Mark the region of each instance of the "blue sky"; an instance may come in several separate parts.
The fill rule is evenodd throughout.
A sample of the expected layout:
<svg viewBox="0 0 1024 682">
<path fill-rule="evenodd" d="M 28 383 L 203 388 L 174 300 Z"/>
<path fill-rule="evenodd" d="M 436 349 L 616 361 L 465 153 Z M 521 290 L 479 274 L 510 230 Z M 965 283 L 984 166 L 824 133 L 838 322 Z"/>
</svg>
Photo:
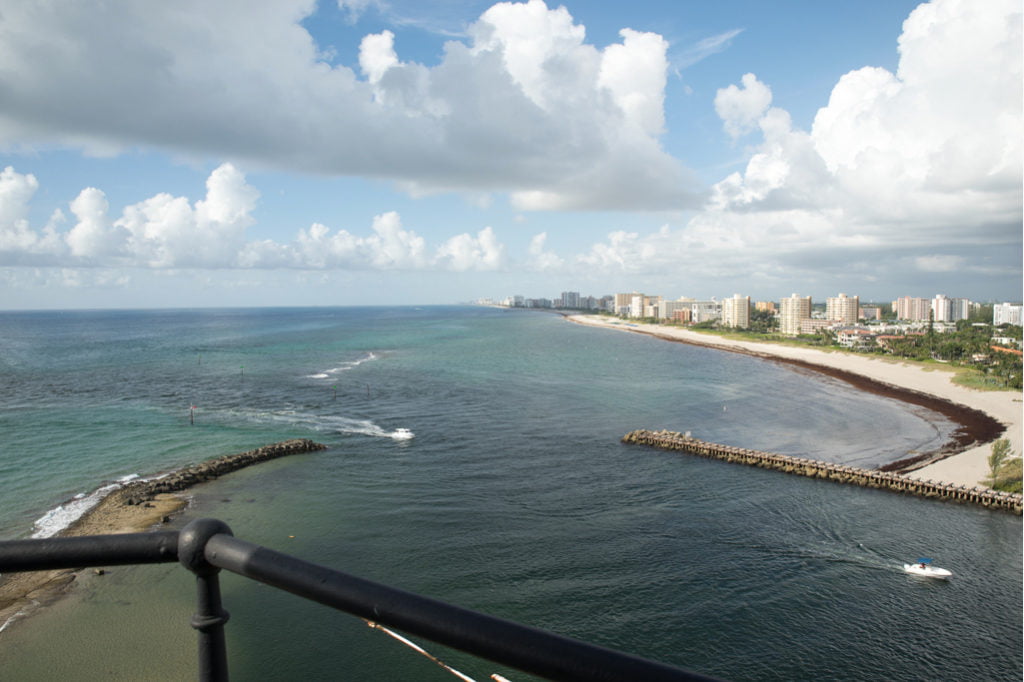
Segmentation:
<svg viewBox="0 0 1024 682">
<path fill-rule="evenodd" d="M 871 301 L 942 293 L 980 300 L 1021 299 L 1022 229 L 1021 7 L 1017 0 L 847 3 L 758 1 L 502 3 L 450 0 L 297 0 L 152 3 L 0 0 L 0 309 L 443 303 L 516 294 L 550 298 L 567 289 L 596 295 L 637 290 L 667 296 L 778 298 L 795 292 L 820 298 L 843 292 Z"/>
</svg>

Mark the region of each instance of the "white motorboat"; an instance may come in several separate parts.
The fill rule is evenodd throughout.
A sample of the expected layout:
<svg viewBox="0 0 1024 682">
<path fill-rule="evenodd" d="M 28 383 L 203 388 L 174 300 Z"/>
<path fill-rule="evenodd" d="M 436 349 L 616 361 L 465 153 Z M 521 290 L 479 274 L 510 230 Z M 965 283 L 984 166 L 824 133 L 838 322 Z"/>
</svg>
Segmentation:
<svg viewBox="0 0 1024 682">
<path fill-rule="evenodd" d="M 932 560 L 928 558 L 919 558 L 916 563 L 903 565 L 905 573 L 926 577 L 940 579 L 948 579 L 953 576 L 952 572 L 946 569 L 932 566 Z"/>
<path fill-rule="evenodd" d="M 406 440 L 414 438 L 414 433 L 410 430 L 406 428 L 398 428 L 391 434 L 391 438 L 398 440 Z"/>
</svg>

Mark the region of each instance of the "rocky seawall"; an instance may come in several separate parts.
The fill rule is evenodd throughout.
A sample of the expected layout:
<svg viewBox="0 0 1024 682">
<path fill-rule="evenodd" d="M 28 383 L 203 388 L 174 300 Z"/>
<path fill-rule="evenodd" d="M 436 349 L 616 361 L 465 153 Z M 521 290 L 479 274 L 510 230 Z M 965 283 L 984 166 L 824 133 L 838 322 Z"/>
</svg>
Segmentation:
<svg viewBox="0 0 1024 682">
<path fill-rule="evenodd" d="M 644 445 L 666 450 L 679 451 L 708 458 L 772 469 L 788 473 L 877 489 L 884 489 L 929 498 L 975 504 L 988 508 L 1009 511 L 1020 515 L 1024 506 L 1021 493 L 1006 493 L 980 487 L 957 486 L 941 482 L 917 480 L 897 473 L 835 464 L 812 459 L 796 457 L 707 442 L 677 432 L 638 430 L 626 434 L 622 440 L 626 443 Z"/>
<path fill-rule="evenodd" d="M 153 500 L 157 495 L 184 491 L 197 484 L 211 480 L 246 467 L 289 455 L 325 450 L 327 446 L 308 439 L 292 439 L 235 454 L 227 455 L 180 469 L 160 478 L 131 482 L 110 495 L 116 501 L 128 506 L 146 503 Z"/>
</svg>

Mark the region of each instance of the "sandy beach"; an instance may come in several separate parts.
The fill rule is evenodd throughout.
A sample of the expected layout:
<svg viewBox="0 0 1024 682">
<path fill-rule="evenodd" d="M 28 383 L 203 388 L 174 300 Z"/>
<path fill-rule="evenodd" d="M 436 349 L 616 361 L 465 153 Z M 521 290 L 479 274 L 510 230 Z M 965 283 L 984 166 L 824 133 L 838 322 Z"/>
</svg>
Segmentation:
<svg viewBox="0 0 1024 682">
<path fill-rule="evenodd" d="M 283 456 L 321 450 L 327 447 L 305 439 L 295 439 L 236 454 L 228 455 L 187 467 L 153 479 L 131 482 L 110 493 L 58 534 L 63 537 L 144 532 L 167 523 L 173 515 L 186 507 L 189 499 L 187 494 L 194 486 L 239 469 Z M 71 587 L 80 571 L 72 569 L 15 573 L 0 577 L 0 632 L 11 624 L 59 598 Z"/>
<path fill-rule="evenodd" d="M 990 441 L 997 436 L 1009 439 L 1014 455 L 1022 453 L 1022 393 L 1013 391 L 983 391 L 966 388 L 952 382 L 953 372 L 926 368 L 890 358 L 767 343 L 728 339 L 676 327 L 629 323 L 618 319 L 589 315 L 572 315 L 565 318 L 572 322 L 626 332 L 645 334 L 668 340 L 778 360 L 828 374 L 857 385 L 856 377 L 861 377 L 875 384 L 868 389 L 883 394 L 886 386 L 896 389 L 890 392 L 892 397 L 942 411 L 953 420 L 965 426 L 963 442 L 951 444 L 949 452 L 941 454 L 943 458 L 906 474 L 910 477 L 969 486 L 983 485 L 988 472 L 987 459 L 991 450 Z M 971 433 L 970 424 L 980 421 L 971 417 L 975 411 L 982 413 L 1006 429 L 1002 434 L 993 433 L 990 420 L 988 429 L 982 423 Z M 924 395 L 937 399 L 932 405 L 922 401 Z M 746 444 L 756 448 L 758 444 Z"/>
<path fill-rule="evenodd" d="M 64 537 L 143 532 L 160 525 L 187 505 L 187 497 L 175 494 L 160 494 L 144 504 L 125 506 L 122 496 L 115 492 L 105 498 L 68 528 L 59 534 Z M 28 572 L 5 575 L 0 583 L 0 630 L 57 599 L 71 587 L 79 572 L 71 569 Z"/>
</svg>

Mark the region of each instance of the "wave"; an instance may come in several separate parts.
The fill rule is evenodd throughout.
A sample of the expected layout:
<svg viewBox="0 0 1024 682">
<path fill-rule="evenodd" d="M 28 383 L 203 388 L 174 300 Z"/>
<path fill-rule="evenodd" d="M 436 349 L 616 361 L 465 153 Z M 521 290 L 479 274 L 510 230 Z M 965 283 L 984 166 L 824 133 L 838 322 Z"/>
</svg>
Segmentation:
<svg viewBox="0 0 1024 682">
<path fill-rule="evenodd" d="M 79 493 L 70 500 L 48 511 L 41 517 L 34 522 L 32 538 L 47 538 L 52 537 L 67 528 L 94 507 L 108 495 L 128 483 L 141 478 L 136 474 L 129 474 L 112 483 L 106 484 L 89 494 Z"/>
<path fill-rule="evenodd" d="M 352 361 L 344 362 L 339 366 L 306 376 L 312 379 L 327 379 L 339 373 L 351 370 L 365 363 L 379 359 L 379 356 L 370 351 L 366 356 Z"/>
</svg>

